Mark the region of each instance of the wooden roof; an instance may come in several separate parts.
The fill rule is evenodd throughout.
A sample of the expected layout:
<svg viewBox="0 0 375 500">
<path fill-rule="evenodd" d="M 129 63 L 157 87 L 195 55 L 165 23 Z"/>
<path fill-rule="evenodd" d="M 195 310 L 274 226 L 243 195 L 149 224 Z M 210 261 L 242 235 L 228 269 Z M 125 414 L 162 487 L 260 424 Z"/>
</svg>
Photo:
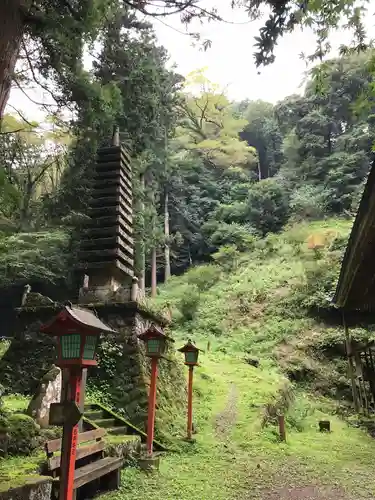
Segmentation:
<svg viewBox="0 0 375 500">
<path fill-rule="evenodd" d="M 375 311 L 375 160 L 371 168 L 360 204 L 352 229 L 342 264 L 339 278 L 335 294 L 333 301 L 337 307 L 347 310 L 369 311 L 370 312 Z"/>
<path fill-rule="evenodd" d="M 88 309 L 85 309 L 81 307 L 74 307 L 69 305 L 64 307 L 57 316 L 53 318 L 50 322 L 40 327 L 40 331 L 47 334 L 54 335 L 65 332 L 68 327 L 66 319 L 70 320 L 73 325 L 79 328 L 94 330 L 105 333 L 117 333 L 117 332 L 102 322 L 93 312 Z"/>
</svg>

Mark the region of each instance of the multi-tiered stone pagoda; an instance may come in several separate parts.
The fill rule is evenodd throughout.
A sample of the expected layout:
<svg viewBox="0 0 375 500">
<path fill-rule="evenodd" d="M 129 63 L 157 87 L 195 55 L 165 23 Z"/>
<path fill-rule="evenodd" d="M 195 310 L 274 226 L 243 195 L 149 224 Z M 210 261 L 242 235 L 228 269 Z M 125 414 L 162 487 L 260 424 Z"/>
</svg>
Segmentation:
<svg viewBox="0 0 375 500">
<path fill-rule="evenodd" d="M 129 155 L 123 146 L 119 145 L 119 133 L 116 129 L 111 146 L 100 148 L 97 153 L 97 160 L 93 180 L 89 209 L 90 221 L 85 230 L 82 238 L 79 255 L 79 268 L 86 273 L 86 278 L 80 294 L 80 302 L 92 302 L 94 293 L 97 299 L 104 300 L 114 300 L 117 293 L 121 301 L 131 299 L 132 283 L 134 289 L 134 257 L 132 199 L 132 175 Z"/>
</svg>

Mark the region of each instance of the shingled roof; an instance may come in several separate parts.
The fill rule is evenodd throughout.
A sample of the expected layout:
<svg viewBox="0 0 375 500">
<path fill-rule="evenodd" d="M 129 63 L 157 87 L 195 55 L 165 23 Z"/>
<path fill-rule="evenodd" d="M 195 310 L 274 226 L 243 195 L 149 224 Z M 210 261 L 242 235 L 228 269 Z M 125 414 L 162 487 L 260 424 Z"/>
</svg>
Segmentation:
<svg viewBox="0 0 375 500">
<path fill-rule="evenodd" d="M 117 333 L 117 332 L 104 323 L 90 310 L 79 307 L 74 307 L 70 305 L 66 305 L 62 311 L 48 323 L 41 326 L 40 330 L 44 333 L 50 334 L 54 334 L 61 329 L 64 330 L 67 318 L 71 320 L 73 324 L 78 325 L 81 327 L 87 327 L 105 333 Z"/>
<path fill-rule="evenodd" d="M 351 310 L 366 311 L 371 312 L 375 311 L 375 160 L 371 168 L 364 191 L 350 236 L 342 264 L 340 274 L 333 301 L 337 307 L 347 310 Z"/>
</svg>

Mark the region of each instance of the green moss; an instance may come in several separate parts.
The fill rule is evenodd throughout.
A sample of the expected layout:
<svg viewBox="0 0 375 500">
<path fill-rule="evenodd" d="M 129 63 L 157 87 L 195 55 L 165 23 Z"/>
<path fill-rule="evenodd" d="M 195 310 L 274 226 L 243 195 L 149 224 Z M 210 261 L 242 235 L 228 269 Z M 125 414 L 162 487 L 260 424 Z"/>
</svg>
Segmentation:
<svg viewBox="0 0 375 500">
<path fill-rule="evenodd" d="M 45 461 L 45 453 L 40 449 L 28 457 L 10 456 L 6 458 L 0 459 L 0 491 L 8 490 L 11 487 L 15 487 L 23 483 L 40 472 Z"/>
<path fill-rule="evenodd" d="M 22 412 L 26 410 L 28 405 L 30 401 L 30 398 L 19 394 L 13 394 L 9 395 L 6 395 L 3 397 L 4 409 L 5 410 L 9 412 Z"/>
<path fill-rule="evenodd" d="M 11 489 L 15 489 L 26 485 L 28 486 L 32 485 L 36 485 L 43 482 L 51 482 L 52 478 L 48 476 L 34 475 L 26 475 L 24 476 L 19 476 L 15 478 L 8 480 L 3 480 L 0 476 L 0 493 L 8 491 Z"/>
<path fill-rule="evenodd" d="M 21 455 L 24 454 L 28 455 L 33 450 L 39 446 L 39 442 L 37 438 L 39 434 L 40 429 L 33 419 L 27 415 L 23 414 L 11 414 L 6 416 L 4 423 L 6 427 L 9 438 L 8 443 L 8 453 Z"/>
</svg>

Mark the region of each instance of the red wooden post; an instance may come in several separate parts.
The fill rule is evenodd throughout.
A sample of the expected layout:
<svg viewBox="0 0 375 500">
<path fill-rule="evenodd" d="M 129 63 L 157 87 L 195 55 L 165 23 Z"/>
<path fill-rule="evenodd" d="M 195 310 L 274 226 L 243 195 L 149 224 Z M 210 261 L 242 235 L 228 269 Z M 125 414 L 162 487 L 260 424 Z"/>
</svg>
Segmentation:
<svg viewBox="0 0 375 500">
<path fill-rule="evenodd" d="M 285 421 L 284 415 L 278 415 L 279 431 L 279 433 L 281 441 L 286 441 Z"/>
<path fill-rule="evenodd" d="M 177 351 L 184 353 L 185 357 L 185 365 L 189 367 L 188 384 L 188 398 L 187 421 L 187 440 L 192 440 L 192 429 L 193 425 L 192 412 L 193 388 L 193 371 L 195 366 L 198 366 L 198 357 L 200 349 L 195 346 L 189 339 L 186 344 Z"/>
<path fill-rule="evenodd" d="M 60 474 L 60 500 L 71 500 L 75 499 L 74 486 L 76 452 L 79 427 L 79 423 L 82 413 L 79 409 L 81 402 L 83 410 L 85 386 L 82 387 L 82 370 L 88 367 L 97 365 L 95 358 L 99 337 L 104 332 L 112 334 L 116 332 L 99 320 L 96 315 L 86 309 L 74 307 L 70 304 L 66 306 L 52 321 L 41 326 L 40 331 L 45 334 L 57 337 L 57 365 L 61 367 L 64 373 L 64 393 L 61 403 L 55 403 L 51 404 L 49 420 L 56 425 L 63 425 L 63 431 Z M 65 372 L 70 381 L 65 385 Z"/>
<path fill-rule="evenodd" d="M 79 426 L 78 424 L 72 426 L 71 424 L 66 423 L 63 428 L 61 464 L 60 491 L 60 500 L 73 500 L 75 467 L 77 442 Z M 81 391 L 82 369 L 79 367 L 72 367 L 70 370 L 69 382 L 70 388 L 69 400 L 75 402 L 79 407 L 81 396 Z"/>
<path fill-rule="evenodd" d="M 187 422 L 187 437 L 190 441 L 192 437 L 192 410 L 193 388 L 193 374 L 194 366 L 189 366 L 188 390 L 188 401 Z"/>
<path fill-rule="evenodd" d="M 148 415 L 147 438 L 147 453 L 151 456 L 153 452 L 154 428 L 155 419 L 156 403 L 156 386 L 158 371 L 158 358 L 154 356 L 151 360 L 151 376 L 149 396 Z"/>
</svg>

